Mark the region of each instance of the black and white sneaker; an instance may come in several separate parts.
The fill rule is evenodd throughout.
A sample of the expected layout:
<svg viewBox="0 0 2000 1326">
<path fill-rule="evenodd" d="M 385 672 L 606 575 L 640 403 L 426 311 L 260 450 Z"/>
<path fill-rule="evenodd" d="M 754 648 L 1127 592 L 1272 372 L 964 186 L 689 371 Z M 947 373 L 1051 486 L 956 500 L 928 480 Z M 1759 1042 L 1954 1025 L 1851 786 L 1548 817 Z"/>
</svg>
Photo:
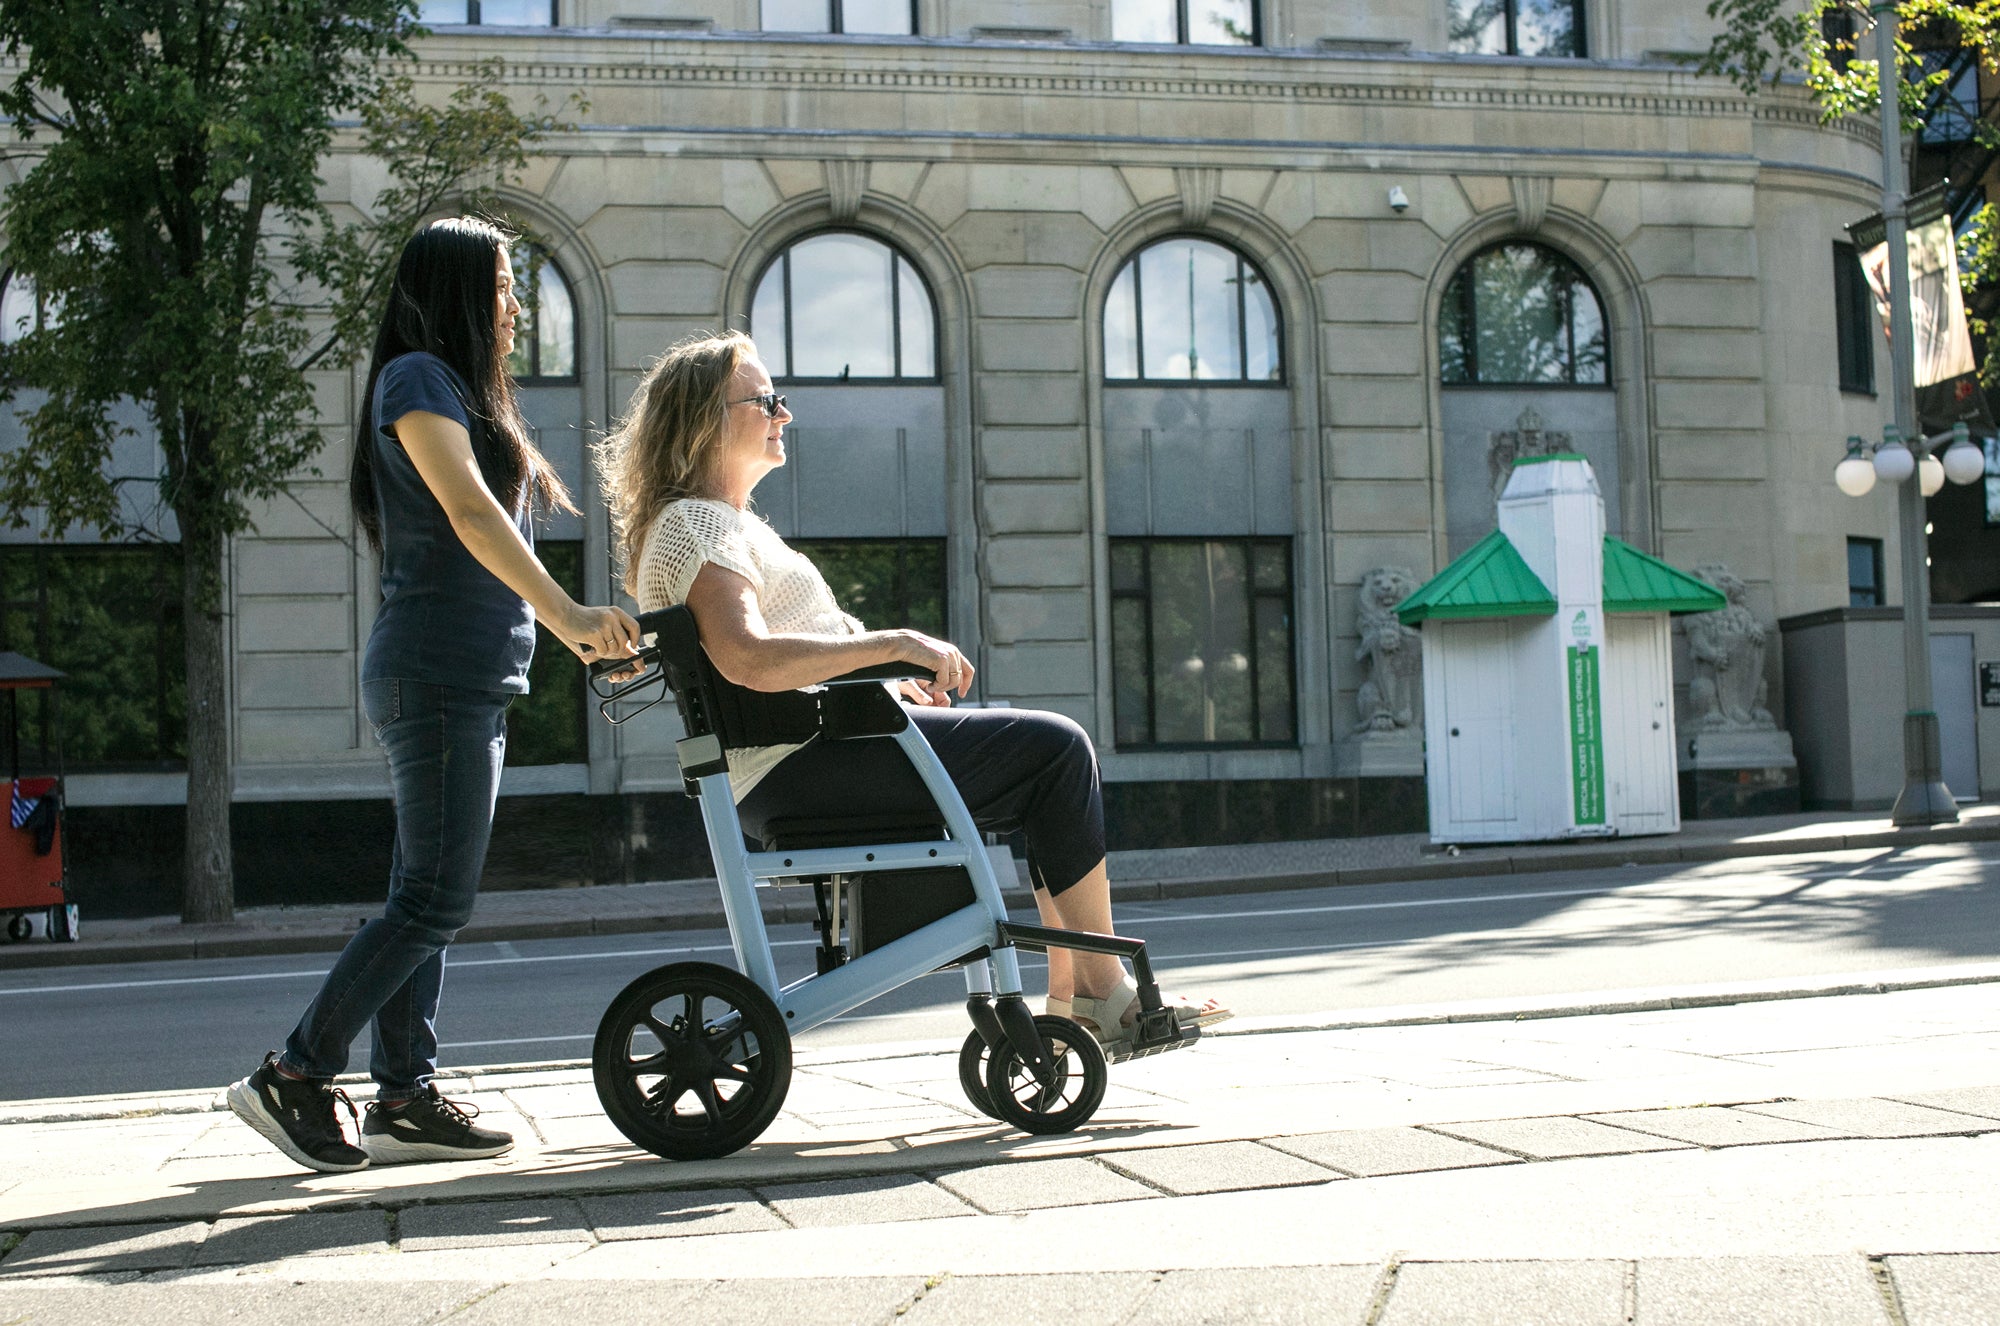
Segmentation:
<svg viewBox="0 0 2000 1326">
<path fill-rule="evenodd" d="M 335 1110 L 336 1103 L 344 1104 L 352 1117 L 356 1110 L 344 1091 L 335 1088 L 331 1081 L 296 1080 L 277 1072 L 275 1052 L 271 1052 L 257 1070 L 228 1089 L 226 1097 L 230 1110 L 293 1160 L 313 1170 L 336 1173 L 357 1171 L 368 1167 L 369 1155 L 348 1141 Z"/>
<path fill-rule="evenodd" d="M 510 1134 L 477 1126 L 473 1121 L 479 1112 L 478 1105 L 446 1099 L 430 1084 L 424 1094 L 393 1108 L 379 1101 L 368 1105 L 359 1139 L 368 1156 L 377 1163 L 479 1159 L 501 1155 L 515 1145 Z"/>
</svg>

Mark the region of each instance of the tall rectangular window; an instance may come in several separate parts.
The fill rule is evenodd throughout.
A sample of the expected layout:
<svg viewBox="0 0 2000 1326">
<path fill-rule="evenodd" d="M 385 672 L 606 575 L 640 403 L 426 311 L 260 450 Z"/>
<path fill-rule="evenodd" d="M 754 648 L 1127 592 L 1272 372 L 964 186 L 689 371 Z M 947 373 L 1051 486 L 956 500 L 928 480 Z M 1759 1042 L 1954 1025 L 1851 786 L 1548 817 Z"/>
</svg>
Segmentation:
<svg viewBox="0 0 2000 1326">
<path fill-rule="evenodd" d="M 764 31 L 870 35 L 915 35 L 917 31 L 916 0 L 762 0 L 761 23 Z"/>
<path fill-rule="evenodd" d="M 587 714 L 584 670 L 575 655 L 543 633 L 529 669 L 529 693 L 517 698 L 508 709 L 505 763 L 510 766 L 582 763 L 587 760 Z M 535 552 L 554 580 L 575 600 L 583 602 L 583 543 L 579 540 L 537 540 Z"/>
<path fill-rule="evenodd" d="M 942 638 L 947 633 L 945 541 L 941 539 L 791 539 L 792 546 L 811 560 L 824 576 L 839 606 L 871 629 L 911 628 Z"/>
<path fill-rule="evenodd" d="M 1296 701 L 1294 684 L 1290 540 L 1279 538 L 1119 538 L 1111 541 L 1112 655 L 1115 739 L 1120 748 L 1288 745 L 1296 743 Z"/>
<path fill-rule="evenodd" d="M 1262 44 L 1256 0 L 1112 0 L 1112 39 L 1117 42 L 1164 44 L 1251 46 Z"/>
<path fill-rule="evenodd" d="M 1862 270 L 1857 251 L 1852 244 L 1836 241 L 1833 246 L 1835 310 L 1835 325 L 1838 349 L 1839 388 L 1843 391 L 1872 394 L 1875 390 L 1873 321 L 1875 316 L 1873 296 Z"/>
<path fill-rule="evenodd" d="M 1884 603 L 1883 584 L 1883 545 L 1881 540 L 1850 537 L 1847 541 L 1847 553 L 1850 606 L 1880 606 Z"/>
<path fill-rule="evenodd" d="M 128 545 L 11 545 L 0 548 L 0 649 L 18 653 L 67 673 L 53 708 L 45 691 L 18 691 L 21 751 L 24 766 L 52 762 L 58 737 L 65 763 L 70 770 L 175 770 L 185 767 L 185 660 L 180 547 L 175 544 Z"/>
<path fill-rule="evenodd" d="M 1447 49 L 1459 53 L 1545 57 L 1583 57 L 1586 52 L 1583 0 L 1447 0 Z"/>
</svg>

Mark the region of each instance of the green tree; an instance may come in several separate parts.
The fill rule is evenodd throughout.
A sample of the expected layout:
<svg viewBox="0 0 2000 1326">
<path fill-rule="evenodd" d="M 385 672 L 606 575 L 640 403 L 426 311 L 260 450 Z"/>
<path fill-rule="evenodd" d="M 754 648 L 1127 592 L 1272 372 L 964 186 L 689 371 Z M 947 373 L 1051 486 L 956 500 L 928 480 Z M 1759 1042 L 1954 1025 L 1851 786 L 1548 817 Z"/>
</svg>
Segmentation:
<svg viewBox="0 0 2000 1326">
<path fill-rule="evenodd" d="M 367 346 L 366 329 L 404 235 L 442 205 L 490 206 L 493 189 L 525 168 L 528 146 L 556 125 L 551 116 L 517 114 L 491 61 L 438 105 L 422 102 L 409 72 L 416 0 L 0 0 L 0 40 L 15 68 L 0 101 L 15 130 L 9 154 L 29 167 L 0 205 L 6 266 L 33 282 L 50 316 L 0 352 L 0 403 L 32 389 L 40 402 L 23 410 L 28 444 L 0 457 L 0 515 L 22 529 L 35 514 L 52 534 L 81 524 L 108 541 L 137 537 L 106 474 L 119 402 L 137 402 L 159 439 L 161 501 L 177 519 L 182 549 L 189 785 L 184 921 L 224 921 L 234 914 L 222 572 L 229 538 L 251 528 L 253 504 L 279 495 L 327 442 L 313 405 L 311 372 L 348 366 Z M 319 168 L 338 140 L 386 163 L 390 182 L 363 217 L 323 201 Z"/>
</svg>

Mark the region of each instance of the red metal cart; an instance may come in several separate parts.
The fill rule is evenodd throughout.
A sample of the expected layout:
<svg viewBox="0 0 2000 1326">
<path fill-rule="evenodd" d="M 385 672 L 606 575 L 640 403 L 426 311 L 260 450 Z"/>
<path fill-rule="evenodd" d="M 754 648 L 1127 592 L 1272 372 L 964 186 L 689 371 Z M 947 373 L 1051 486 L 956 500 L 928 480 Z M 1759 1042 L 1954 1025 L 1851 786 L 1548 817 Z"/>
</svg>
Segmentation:
<svg viewBox="0 0 2000 1326">
<path fill-rule="evenodd" d="M 0 691 L 5 693 L 10 776 L 8 781 L 4 822 L 0 820 L 0 915 L 7 915 L 7 936 L 17 943 L 32 934 L 31 915 L 44 914 L 49 939 L 74 942 L 79 936 L 78 909 L 69 899 L 62 827 L 64 785 L 55 683 L 65 674 L 13 652 L 0 652 Z M 52 767 L 24 775 L 21 759 L 19 699 L 21 690 L 47 691 Z"/>
</svg>

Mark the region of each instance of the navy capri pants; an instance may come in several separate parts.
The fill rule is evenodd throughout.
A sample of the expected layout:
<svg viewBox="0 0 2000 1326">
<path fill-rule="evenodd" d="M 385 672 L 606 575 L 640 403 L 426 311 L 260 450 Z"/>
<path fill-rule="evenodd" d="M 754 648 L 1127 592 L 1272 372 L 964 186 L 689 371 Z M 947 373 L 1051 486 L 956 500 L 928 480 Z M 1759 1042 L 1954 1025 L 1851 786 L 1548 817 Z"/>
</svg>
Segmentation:
<svg viewBox="0 0 2000 1326">
<path fill-rule="evenodd" d="M 1057 713 L 1030 710 L 905 706 L 911 718 L 938 756 L 981 831 L 1003 834 L 1024 832 L 1031 877 L 1036 887 L 1057 895 L 1076 883 L 1105 857 L 1101 778 L 1091 739 L 1077 723 Z M 741 824 L 752 838 L 762 838 L 765 824 L 775 818 L 903 815 L 928 811 L 934 804 L 914 769 L 892 739 L 866 738 L 833 742 L 816 739 L 784 759 L 751 789 L 738 808 Z"/>
</svg>

